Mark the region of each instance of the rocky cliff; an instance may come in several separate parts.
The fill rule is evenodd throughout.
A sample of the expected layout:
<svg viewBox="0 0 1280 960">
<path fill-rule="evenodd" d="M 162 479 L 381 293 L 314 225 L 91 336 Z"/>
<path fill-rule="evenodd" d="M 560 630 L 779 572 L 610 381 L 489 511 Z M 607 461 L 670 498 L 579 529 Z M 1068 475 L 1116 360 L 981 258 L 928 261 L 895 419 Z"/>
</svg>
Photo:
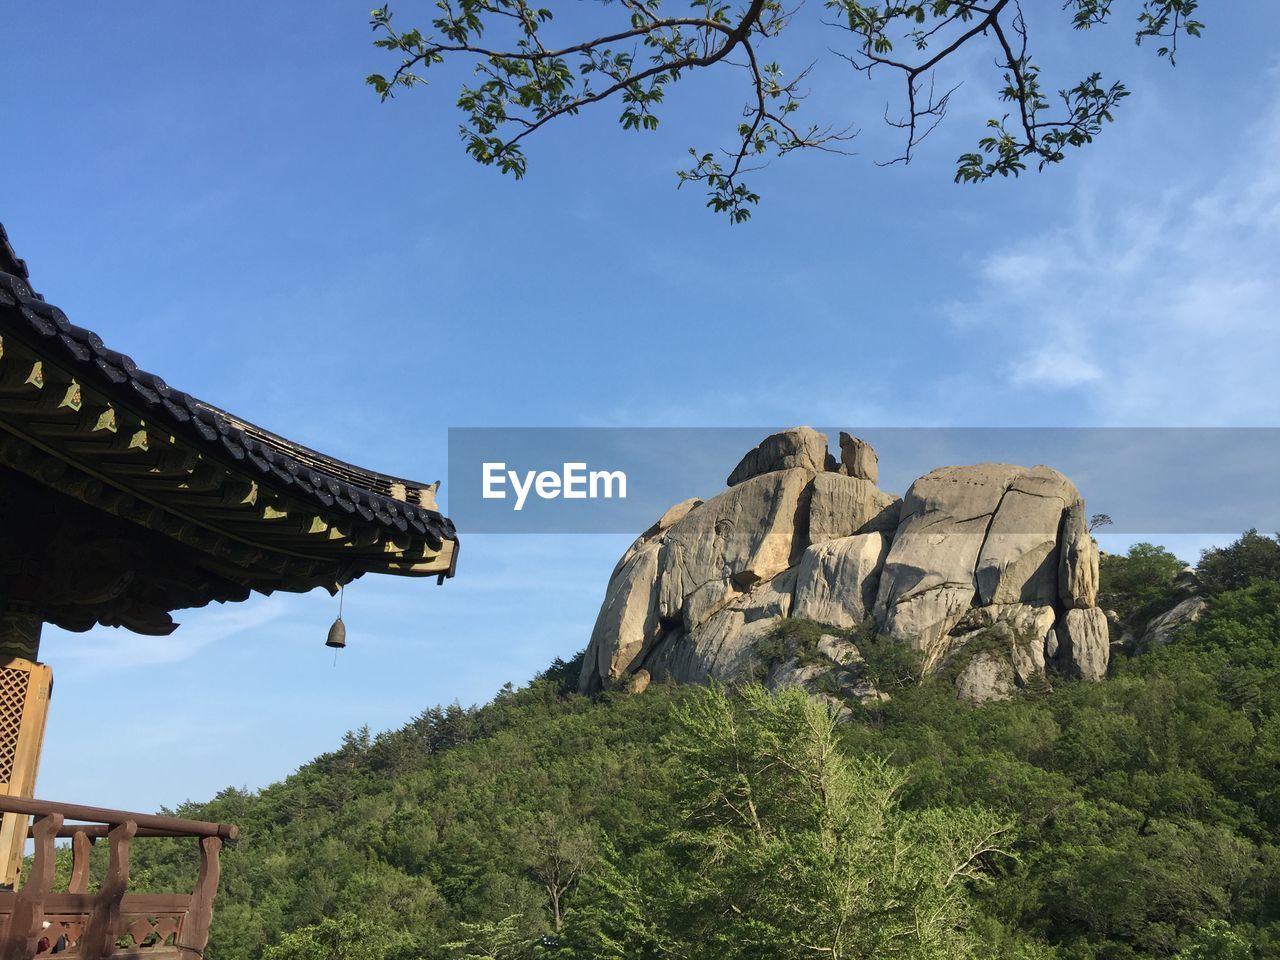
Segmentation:
<svg viewBox="0 0 1280 960">
<path fill-rule="evenodd" d="M 589 693 L 619 681 L 642 687 L 651 679 L 687 682 L 763 677 L 770 683 L 809 681 L 826 666 L 846 666 L 860 656 L 852 637 L 879 634 L 918 650 L 923 670 L 953 676 L 959 694 L 976 701 L 1008 697 L 1016 687 L 1042 681 L 1048 671 L 1093 680 L 1105 676 L 1109 655 L 1107 619 L 1096 606 L 1099 554 L 1088 530 L 1084 502 L 1069 479 L 1047 466 L 1023 467 L 996 463 L 942 467 L 916 480 L 901 499 L 878 488 L 878 457 L 869 445 L 842 432 L 838 462 L 823 434 L 803 426 L 770 436 L 745 455 L 727 478 L 727 489 L 709 500 L 690 499 L 672 507 L 628 548 L 611 576 L 587 651 L 579 688 Z M 787 620 L 820 623 L 827 631 L 802 658 L 778 649 L 777 638 Z M 866 684 L 852 693 L 876 696 Z"/>
</svg>

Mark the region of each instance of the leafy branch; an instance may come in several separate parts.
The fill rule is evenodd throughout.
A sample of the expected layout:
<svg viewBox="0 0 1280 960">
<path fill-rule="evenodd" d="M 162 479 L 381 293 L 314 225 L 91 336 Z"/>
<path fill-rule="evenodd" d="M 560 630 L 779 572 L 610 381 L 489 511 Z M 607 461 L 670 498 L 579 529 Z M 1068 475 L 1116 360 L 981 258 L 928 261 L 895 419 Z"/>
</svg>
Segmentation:
<svg viewBox="0 0 1280 960">
<path fill-rule="evenodd" d="M 748 91 L 731 147 L 718 151 L 690 149 L 691 165 L 678 172 L 679 182 L 705 184 L 709 207 L 740 224 L 760 199 L 743 178 L 768 160 L 803 148 L 845 153 L 840 144 L 856 136 L 850 127 L 797 124 L 808 67 L 790 77 L 779 63 L 760 57 L 760 48 L 787 28 L 795 11 L 783 8 L 781 0 L 693 0 L 687 13 L 671 16 L 660 0 L 617 0 L 618 29 L 592 38 L 552 44 L 544 38 L 554 25 L 554 12 L 524 0 L 437 0 L 429 31 L 396 27 L 389 5 L 372 11 L 375 45 L 401 57 L 391 75 L 371 74 L 366 80 L 384 100 L 401 89 L 426 84 L 427 70 L 460 59 L 471 64 L 476 80 L 462 85 L 457 102 L 465 118 L 459 129 L 469 156 L 521 179 L 528 168 L 522 141 L 550 122 L 606 100 L 618 101 L 624 130 L 655 131 L 668 88 L 693 71 L 719 66 L 740 72 Z M 904 77 L 904 113 L 884 119 L 906 137 L 902 153 L 886 163 L 909 163 L 915 149 L 944 117 L 957 86 L 938 88 L 937 69 L 971 43 L 991 43 L 1002 78 L 998 96 L 1011 107 L 1003 117 L 990 119 L 976 151 L 959 157 L 956 181 L 976 182 L 1062 161 L 1068 148 L 1089 144 L 1113 118 L 1115 108 L 1129 93 L 1121 83 L 1104 84 L 1099 72 L 1058 93 L 1056 114 L 1040 81 L 1040 69 L 1028 54 L 1028 29 L 1018 0 L 930 0 L 926 2 L 825 0 L 835 17 L 828 24 L 851 35 L 851 52 L 835 52 L 861 74 L 893 69 Z M 1135 40 L 1158 40 L 1158 54 L 1175 63 L 1179 36 L 1200 36 L 1204 25 L 1194 18 L 1198 0 L 1141 0 Z M 1111 19 L 1113 0 L 1065 0 L 1074 29 L 1088 30 Z M 897 52 L 900 46 L 915 53 L 909 58 Z"/>
</svg>

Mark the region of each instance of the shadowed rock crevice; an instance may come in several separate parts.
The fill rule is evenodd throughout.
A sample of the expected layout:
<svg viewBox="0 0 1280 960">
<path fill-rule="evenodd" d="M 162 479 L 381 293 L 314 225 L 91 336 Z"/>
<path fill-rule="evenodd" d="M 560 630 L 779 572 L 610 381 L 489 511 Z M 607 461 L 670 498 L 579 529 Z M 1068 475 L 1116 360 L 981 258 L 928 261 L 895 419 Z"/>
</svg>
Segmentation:
<svg viewBox="0 0 1280 960">
<path fill-rule="evenodd" d="M 841 462 L 830 455 L 825 435 L 803 426 L 767 437 L 730 472 L 727 489 L 705 501 L 694 498 L 676 505 L 632 544 L 611 575 L 578 684 L 588 694 L 642 671 L 641 686 L 651 678 L 678 682 L 733 681 L 761 675 L 770 684 L 813 679 L 814 664 L 852 661 L 840 637 L 855 629 L 915 649 L 927 671 L 953 678 L 959 695 L 977 701 L 1002 699 L 1021 687 L 1045 683 L 1046 672 L 1093 680 L 1105 676 L 1110 651 L 1106 616 L 1096 608 L 1099 552 L 1087 529 L 1084 503 L 1074 485 L 1056 469 L 993 463 L 941 467 L 916 480 L 901 499 L 876 487 L 879 460 L 869 444 L 844 432 L 840 436 Z M 792 619 L 830 626 L 827 647 L 841 657 L 760 668 L 780 625 Z"/>
</svg>

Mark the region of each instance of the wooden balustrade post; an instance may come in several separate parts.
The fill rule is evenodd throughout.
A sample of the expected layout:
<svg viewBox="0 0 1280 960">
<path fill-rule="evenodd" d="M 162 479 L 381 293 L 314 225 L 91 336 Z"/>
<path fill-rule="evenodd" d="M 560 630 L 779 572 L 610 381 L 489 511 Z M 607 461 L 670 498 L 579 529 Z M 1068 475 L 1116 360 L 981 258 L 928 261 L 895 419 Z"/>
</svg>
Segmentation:
<svg viewBox="0 0 1280 960">
<path fill-rule="evenodd" d="M 63 823 L 63 816 L 55 813 L 37 818 L 34 823 L 35 851 L 31 872 L 16 897 L 14 907 L 0 949 L 0 960 L 28 960 L 35 956 L 43 922 L 45 897 L 51 891 L 56 865 L 55 838 Z"/>
<path fill-rule="evenodd" d="M 107 871 L 93 905 L 93 910 L 85 930 L 76 946 L 80 960 L 102 960 L 113 953 L 119 932 L 122 901 L 126 891 L 129 874 L 129 842 L 137 830 L 137 824 L 132 819 L 113 827 L 108 835 L 109 847 L 109 861 Z"/>
<path fill-rule="evenodd" d="M 85 830 L 81 829 L 74 832 L 72 840 L 72 869 L 67 892 L 73 894 L 85 894 L 88 890 L 91 850 L 92 846 L 92 841 Z"/>
<path fill-rule="evenodd" d="M 220 853 L 222 846 L 222 839 L 214 835 L 199 840 L 201 856 L 198 878 L 187 912 L 175 943 L 184 956 L 202 957 L 207 941 L 213 913 L 213 906 L 220 878 Z"/>
<path fill-rule="evenodd" d="M 22 798 L 0 793 L 0 812 L 34 818 L 29 834 L 35 841 L 36 851 L 30 878 L 17 894 L 4 894 L 3 907 L 8 923 L 0 916 L 0 960 L 35 960 L 42 932 L 52 940 L 66 935 L 68 954 L 78 960 L 107 960 L 117 953 L 116 940 L 128 933 L 136 944 L 126 952 L 133 958 L 151 955 L 162 957 L 202 960 L 207 943 L 220 876 L 220 855 L 225 840 L 237 837 L 236 826 Z M 139 836 L 165 837 L 186 836 L 198 839 L 201 858 L 197 883 L 191 895 L 128 894 L 131 840 Z M 91 846 L 96 838 L 105 836 L 109 844 L 109 860 L 105 877 L 96 893 L 88 894 Z M 52 892 L 56 860 L 56 841 L 60 836 L 72 839 L 71 874 L 66 894 Z M 50 910 L 60 923 L 46 931 L 45 916 Z M 66 824 L 66 818 L 91 822 Z M 173 947 L 164 947 L 169 937 L 174 937 Z"/>
<path fill-rule="evenodd" d="M 4 748 L 0 756 L 0 795 L 30 798 L 34 791 L 52 685 L 52 673 L 47 665 L 36 663 L 41 624 L 39 620 L 0 613 L 0 726 L 0 738 Z M 27 817 L 7 811 L 0 819 L 0 883 L 16 887 L 21 873 L 28 830 Z M 29 811 L 38 815 L 46 811 Z"/>
</svg>

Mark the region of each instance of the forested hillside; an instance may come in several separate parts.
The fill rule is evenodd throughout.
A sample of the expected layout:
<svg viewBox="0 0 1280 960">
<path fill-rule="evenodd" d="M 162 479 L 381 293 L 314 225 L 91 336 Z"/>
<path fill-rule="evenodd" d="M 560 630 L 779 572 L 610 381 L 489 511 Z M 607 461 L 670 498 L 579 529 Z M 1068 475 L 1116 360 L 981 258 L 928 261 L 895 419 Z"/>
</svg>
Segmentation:
<svg viewBox="0 0 1280 960">
<path fill-rule="evenodd" d="M 577 664 L 560 661 L 521 689 L 505 688 L 483 708 L 431 708 L 393 733 L 358 732 L 284 781 L 253 794 L 231 789 L 180 813 L 240 824 L 242 838 L 228 851 L 209 955 L 217 960 L 640 957 L 1025 958 L 1132 960 L 1139 958 L 1266 958 L 1280 956 L 1280 543 L 1252 532 L 1199 564 L 1209 611 L 1166 643 L 1113 659 L 1110 679 L 1096 684 L 1063 680 L 976 708 L 940 679 L 915 680 L 909 666 L 866 641 L 867 667 L 890 697 L 853 703 L 843 721 L 797 692 L 653 685 L 641 694 L 576 695 Z M 1134 632 L 1175 601 L 1180 562 L 1157 547 L 1103 558 L 1101 599 Z M 135 846 L 134 885 L 176 890 L 191 882 L 189 850 L 154 841 Z"/>
</svg>

